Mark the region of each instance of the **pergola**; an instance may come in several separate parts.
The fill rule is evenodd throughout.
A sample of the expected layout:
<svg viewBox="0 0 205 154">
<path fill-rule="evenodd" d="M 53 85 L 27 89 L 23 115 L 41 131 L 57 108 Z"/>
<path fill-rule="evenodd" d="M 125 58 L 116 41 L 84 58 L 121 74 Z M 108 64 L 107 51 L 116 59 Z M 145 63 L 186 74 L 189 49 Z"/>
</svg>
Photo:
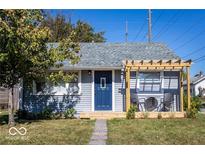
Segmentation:
<svg viewBox="0 0 205 154">
<path fill-rule="evenodd" d="M 145 70 L 150 71 L 161 70 L 180 71 L 180 104 L 181 108 L 180 109 L 182 113 L 184 111 L 183 106 L 183 92 L 184 94 L 183 88 L 183 84 L 182 86 L 183 80 L 183 76 L 182 74 L 185 67 L 186 69 L 186 73 L 187 73 L 186 77 L 187 83 L 187 95 L 188 109 L 190 109 L 191 102 L 190 93 L 190 68 L 192 61 L 190 60 L 185 61 L 181 60 L 124 60 L 123 63 L 125 69 L 126 75 L 125 81 L 126 83 L 126 111 L 128 111 L 130 107 L 131 102 L 130 101 L 130 71 L 136 71 L 138 72 L 143 70 L 144 72 Z"/>
</svg>

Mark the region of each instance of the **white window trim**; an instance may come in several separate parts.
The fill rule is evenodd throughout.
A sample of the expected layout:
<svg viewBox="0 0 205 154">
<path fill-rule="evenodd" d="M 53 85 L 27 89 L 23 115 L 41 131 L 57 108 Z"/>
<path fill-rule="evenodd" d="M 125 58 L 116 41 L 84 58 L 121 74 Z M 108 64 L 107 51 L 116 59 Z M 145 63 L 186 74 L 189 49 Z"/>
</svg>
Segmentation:
<svg viewBox="0 0 205 154">
<path fill-rule="evenodd" d="M 80 69 L 78 72 L 78 89 L 79 87 L 78 94 L 76 95 L 81 95 L 82 93 L 81 88 L 82 90 L 82 84 L 81 79 L 82 81 L 81 77 L 81 73 L 82 73 Z M 37 93 L 36 87 L 36 83 L 33 79 L 32 84 L 32 94 L 35 95 L 39 95 L 42 93 L 40 92 Z M 67 81 L 65 84 L 66 88 L 70 85 L 69 84 Z"/>
<path fill-rule="evenodd" d="M 78 94 L 81 95 L 82 93 L 82 81 L 81 77 L 82 75 L 82 71 L 80 69 L 78 72 L 78 85 L 79 89 Z"/>
</svg>

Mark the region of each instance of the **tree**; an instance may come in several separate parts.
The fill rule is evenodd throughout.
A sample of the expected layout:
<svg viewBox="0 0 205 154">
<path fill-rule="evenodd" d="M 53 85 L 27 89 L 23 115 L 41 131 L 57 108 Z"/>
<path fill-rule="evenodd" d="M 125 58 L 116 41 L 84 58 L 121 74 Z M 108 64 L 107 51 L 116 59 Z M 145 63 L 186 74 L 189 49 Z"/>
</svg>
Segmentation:
<svg viewBox="0 0 205 154">
<path fill-rule="evenodd" d="M 19 84 L 21 79 L 31 80 L 43 78 L 56 83 L 57 80 L 69 80 L 75 76 L 71 74 L 66 74 L 61 70 L 62 62 L 66 60 L 74 64 L 79 61 L 78 51 L 79 53 L 79 43 L 73 41 L 75 35 L 73 31 L 67 38 L 60 40 L 57 47 L 47 44 L 50 37 L 50 32 L 49 28 L 45 26 L 41 26 L 43 19 L 42 11 L 38 10 L 0 10 L 0 75 L 0 85 L 11 90 L 13 94 L 14 85 Z M 9 125 L 15 125 L 14 116 L 13 106 L 14 104 L 13 98 L 11 104 L 9 104 Z M 59 70 L 55 72 L 51 73 L 49 71 L 50 67 L 59 68 Z"/>
<path fill-rule="evenodd" d="M 93 42 L 91 41 L 98 42 L 105 42 L 105 38 L 103 37 L 104 33 L 104 32 L 95 33 L 93 28 L 87 23 L 83 22 L 79 20 L 78 22 L 77 20 L 77 23 L 74 29 L 74 30 L 76 33 L 76 41 L 78 40 L 80 42 Z"/>
<path fill-rule="evenodd" d="M 62 39 L 65 38 L 70 35 L 72 31 L 74 31 L 76 32 L 76 36 L 75 41 L 82 42 L 93 42 L 91 41 L 98 42 L 105 42 L 104 33 L 105 32 L 95 32 L 93 27 L 87 23 L 82 21 L 78 20 L 76 24 L 71 24 L 71 22 L 70 21 L 66 21 L 65 16 L 59 14 L 55 17 L 52 17 L 48 14 L 44 16 L 46 17 L 42 24 L 42 26 L 48 26 L 51 31 L 51 36 L 49 40 L 51 42 L 57 42 Z"/>
<path fill-rule="evenodd" d="M 71 23 L 70 22 L 66 22 L 66 21 L 64 16 L 59 14 L 54 18 L 52 17 L 48 14 L 46 16 L 45 14 L 45 19 L 43 20 L 42 25 L 43 26 L 49 27 L 50 31 L 51 31 L 51 35 L 49 39 L 50 42 L 57 42 L 63 39 L 68 37 L 71 33 L 73 31 L 73 27 Z"/>
</svg>

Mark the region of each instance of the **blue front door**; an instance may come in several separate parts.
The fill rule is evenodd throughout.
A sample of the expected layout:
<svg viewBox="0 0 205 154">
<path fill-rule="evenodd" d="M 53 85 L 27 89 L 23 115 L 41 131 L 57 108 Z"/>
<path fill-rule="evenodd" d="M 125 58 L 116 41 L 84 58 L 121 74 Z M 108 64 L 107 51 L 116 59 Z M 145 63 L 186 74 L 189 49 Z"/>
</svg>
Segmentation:
<svg viewBox="0 0 205 154">
<path fill-rule="evenodd" d="M 110 71 L 95 71 L 95 77 L 94 82 L 95 80 L 95 110 L 112 110 L 112 72 Z"/>
</svg>

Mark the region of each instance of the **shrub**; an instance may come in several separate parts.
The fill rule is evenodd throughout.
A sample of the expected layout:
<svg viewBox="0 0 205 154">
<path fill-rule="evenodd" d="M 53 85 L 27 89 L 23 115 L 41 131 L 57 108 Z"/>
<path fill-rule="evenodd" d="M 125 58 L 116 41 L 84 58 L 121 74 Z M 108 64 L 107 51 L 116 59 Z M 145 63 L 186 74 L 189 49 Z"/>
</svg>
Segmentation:
<svg viewBox="0 0 205 154">
<path fill-rule="evenodd" d="M 46 119 L 50 119 L 54 118 L 54 114 L 51 108 L 47 107 L 43 109 L 43 110 L 39 115 L 40 117 L 38 118 Z"/>
<path fill-rule="evenodd" d="M 28 112 L 28 111 L 20 109 L 16 112 L 16 115 L 19 120 L 20 119 L 26 119 L 29 113 Z"/>
<path fill-rule="evenodd" d="M 17 119 L 19 120 L 23 120 L 21 119 L 26 120 L 34 120 L 38 119 L 38 117 L 36 113 L 29 112 L 25 110 L 19 109 L 16 113 Z"/>
<path fill-rule="evenodd" d="M 202 104 L 200 97 L 196 96 L 192 97 L 191 98 L 191 106 L 195 108 L 199 111 L 201 106 L 201 102 Z M 188 95 L 184 95 L 183 99 L 184 101 L 184 108 L 186 111 L 188 107 L 187 96 Z"/>
<path fill-rule="evenodd" d="M 137 107 L 135 105 L 131 105 L 131 106 L 126 115 L 126 118 L 129 119 L 135 119 L 135 112 L 137 111 Z"/>
<path fill-rule="evenodd" d="M 75 109 L 74 108 L 71 108 L 67 109 L 64 113 L 64 117 L 67 119 L 73 119 L 75 114 L 77 113 Z"/>
<path fill-rule="evenodd" d="M 196 118 L 196 116 L 198 112 L 200 109 L 201 105 L 201 101 L 199 97 L 197 96 L 191 98 L 191 105 L 189 110 L 188 108 L 187 97 L 188 96 L 184 95 L 184 107 L 186 110 L 186 114 L 187 118 Z"/>
</svg>

